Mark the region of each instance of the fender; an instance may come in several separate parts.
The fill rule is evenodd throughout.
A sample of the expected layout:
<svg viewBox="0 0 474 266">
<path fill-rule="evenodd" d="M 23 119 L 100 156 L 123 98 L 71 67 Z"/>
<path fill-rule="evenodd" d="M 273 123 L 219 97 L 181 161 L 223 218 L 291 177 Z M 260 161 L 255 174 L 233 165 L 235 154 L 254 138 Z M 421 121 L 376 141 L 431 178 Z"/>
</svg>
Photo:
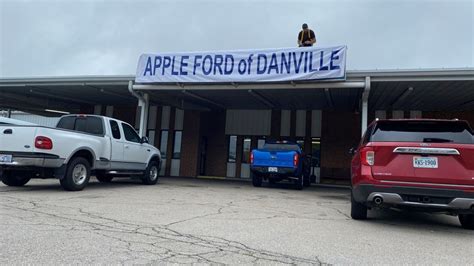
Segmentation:
<svg viewBox="0 0 474 266">
<path fill-rule="evenodd" d="M 83 146 L 83 147 L 76 148 L 76 149 L 71 152 L 71 153 L 65 161 L 64 164 L 67 165 L 71 158 L 78 152 L 82 150 L 85 150 L 91 153 L 92 155 L 92 162 L 91 169 L 94 169 L 95 167 L 96 157 L 95 153 L 91 148 Z"/>
</svg>

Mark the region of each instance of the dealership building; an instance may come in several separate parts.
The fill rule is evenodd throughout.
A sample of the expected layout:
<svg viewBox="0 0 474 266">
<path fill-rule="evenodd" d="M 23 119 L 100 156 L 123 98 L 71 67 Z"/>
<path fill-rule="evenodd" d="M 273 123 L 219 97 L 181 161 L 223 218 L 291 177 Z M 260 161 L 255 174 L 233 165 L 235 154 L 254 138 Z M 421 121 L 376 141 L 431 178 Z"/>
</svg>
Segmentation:
<svg viewBox="0 0 474 266">
<path fill-rule="evenodd" d="M 12 109 L 40 115 L 54 116 L 61 112 L 105 115 L 126 121 L 133 125 L 157 147 L 161 150 L 163 158 L 161 174 L 167 176 L 210 177 L 246 179 L 250 178 L 249 155 L 251 150 L 262 146 L 266 140 L 292 140 L 301 144 L 305 153 L 313 155 L 313 169 L 320 182 L 343 182 L 350 179 L 350 155 L 347 150 L 357 145 L 366 126 L 374 119 L 426 118 L 463 119 L 474 125 L 474 69 L 440 69 L 345 71 L 343 79 L 229 82 L 138 82 L 137 76 L 92 76 L 25 78 L 0 78 L 0 110 Z"/>
</svg>

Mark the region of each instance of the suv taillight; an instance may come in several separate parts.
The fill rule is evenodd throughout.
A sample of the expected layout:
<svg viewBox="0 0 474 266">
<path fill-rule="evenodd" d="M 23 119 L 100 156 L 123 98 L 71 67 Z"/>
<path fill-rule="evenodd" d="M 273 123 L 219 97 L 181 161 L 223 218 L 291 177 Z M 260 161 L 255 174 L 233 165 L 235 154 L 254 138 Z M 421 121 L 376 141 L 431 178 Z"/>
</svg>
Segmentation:
<svg viewBox="0 0 474 266">
<path fill-rule="evenodd" d="M 362 164 L 370 166 L 373 166 L 374 164 L 375 158 L 375 154 L 374 150 L 370 147 L 366 147 L 362 149 L 361 149 L 360 153 L 361 159 Z"/>
<path fill-rule="evenodd" d="M 254 155 L 253 150 L 250 154 L 250 164 L 253 164 L 254 162 Z"/>
<path fill-rule="evenodd" d="M 37 136 L 35 139 L 35 148 L 42 149 L 47 149 L 49 150 L 53 148 L 53 143 L 51 139 L 47 137 L 41 136 Z"/>
<path fill-rule="evenodd" d="M 299 156 L 296 152 L 294 155 L 293 161 L 294 167 L 298 167 L 299 160 Z"/>
</svg>

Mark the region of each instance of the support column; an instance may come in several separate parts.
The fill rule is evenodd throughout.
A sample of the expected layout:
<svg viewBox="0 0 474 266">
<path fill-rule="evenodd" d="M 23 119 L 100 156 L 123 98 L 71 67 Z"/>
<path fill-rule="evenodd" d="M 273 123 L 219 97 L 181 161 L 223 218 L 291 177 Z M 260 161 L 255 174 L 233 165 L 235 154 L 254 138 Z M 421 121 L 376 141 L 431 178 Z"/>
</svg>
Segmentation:
<svg viewBox="0 0 474 266">
<path fill-rule="evenodd" d="M 141 102 L 139 99 L 139 106 L 141 105 L 140 123 L 139 132 L 140 137 L 145 136 L 146 136 L 147 126 L 148 122 L 149 102 L 149 95 L 146 93 L 144 93 L 142 100 Z"/>
<path fill-rule="evenodd" d="M 367 127 L 368 119 L 368 101 L 370 93 L 371 86 L 370 85 L 371 81 L 369 76 L 368 75 L 365 79 L 365 86 L 364 91 L 362 95 L 362 110 L 361 115 L 362 113 L 362 120 L 361 118 L 362 123 L 361 128 L 361 135 L 362 137 Z"/>
</svg>

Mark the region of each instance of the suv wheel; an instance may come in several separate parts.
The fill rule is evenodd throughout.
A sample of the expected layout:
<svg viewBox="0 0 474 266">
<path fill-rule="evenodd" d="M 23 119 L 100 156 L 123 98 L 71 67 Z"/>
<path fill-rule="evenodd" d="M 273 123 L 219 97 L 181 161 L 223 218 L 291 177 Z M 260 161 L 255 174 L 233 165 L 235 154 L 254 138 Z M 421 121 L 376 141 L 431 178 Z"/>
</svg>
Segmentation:
<svg viewBox="0 0 474 266">
<path fill-rule="evenodd" d="M 260 187 L 262 186 L 263 178 L 257 174 L 252 173 L 252 183 L 254 187 Z"/>
<path fill-rule="evenodd" d="M 466 229 L 474 230 L 474 214 L 459 214 L 458 217 L 462 227 Z"/>
<path fill-rule="evenodd" d="M 367 219 L 367 208 L 364 204 L 356 202 L 351 191 L 351 215 L 352 219 L 359 220 L 363 220 Z"/>
<path fill-rule="evenodd" d="M 91 168 L 89 162 L 85 158 L 77 157 L 72 159 L 68 164 L 65 176 L 61 180 L 60 178 L 60 183 L 62 187 L 66 190 L 71 191 L 79 191 L 85 188 L 89 181 L 90 177 Z"/>
<path fill-rule="evenodd" d="M 148 185 L 153 185 L 157 183 L 158 181 L 159 174 L 160 170 L 159 163 L 156 161 L 151 161 L 148 165 L 144 175 L 143 174 L 142 180 L 143 184 Z"/>
<path fill-rule="evenodd" d="M 5 185 L 10 186 L 18 187 L 23 186 L 27 183 L 28 183 L 31 178 L 29 177 L 29 173 L 23 172 L 24 173 L 12 171 L 5 171 L 1 177 L 1 180 Z"/>
</svg>

